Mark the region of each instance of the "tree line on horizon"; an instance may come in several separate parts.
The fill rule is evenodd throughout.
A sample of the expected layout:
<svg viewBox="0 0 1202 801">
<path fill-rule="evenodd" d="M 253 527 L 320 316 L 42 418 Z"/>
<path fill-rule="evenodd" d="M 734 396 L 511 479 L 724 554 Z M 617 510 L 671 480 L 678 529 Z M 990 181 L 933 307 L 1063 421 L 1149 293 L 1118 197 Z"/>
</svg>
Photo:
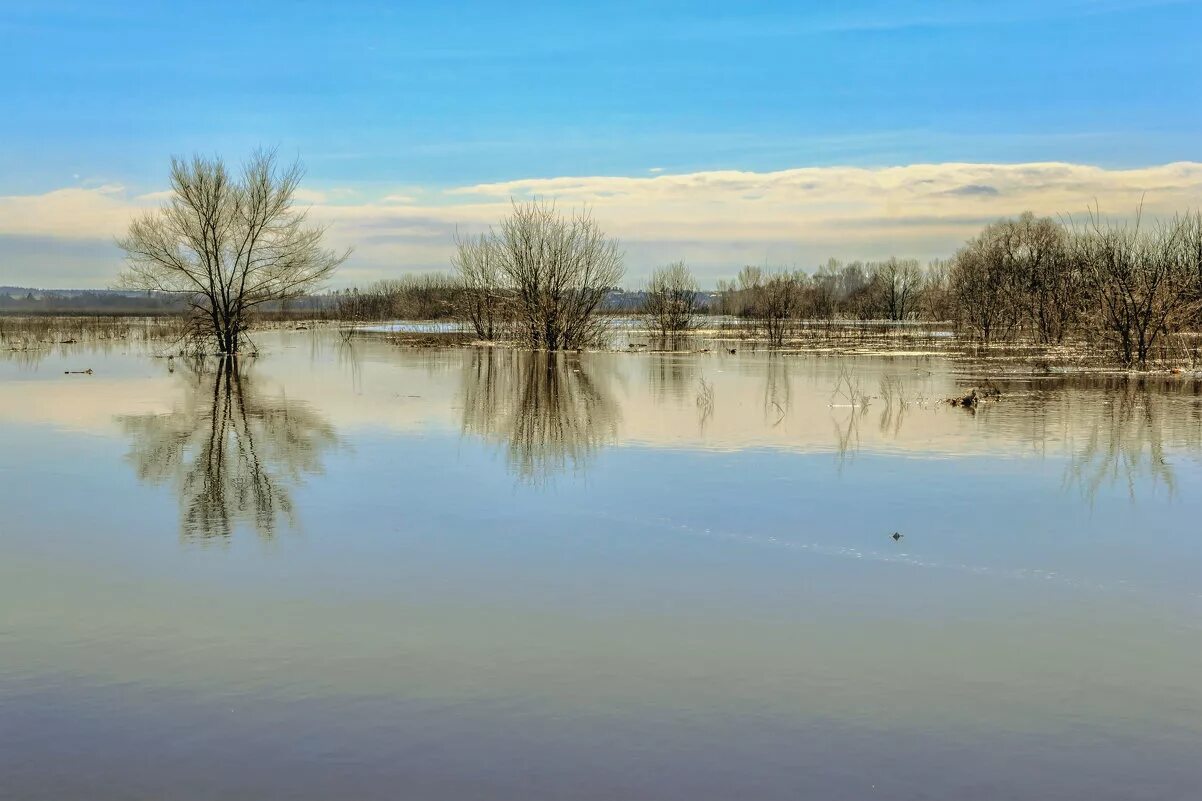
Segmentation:
<svg viewBox="0 0 1202 801">
<path fill-rule="evenodd" d="M 349 255 L 324 248 L 324 228 L 310 224 L 294 202 L 302 171 L 298 164 L 280 168 L 272 151 L 257 151 L 236 174 L 218 158 L 173 159 L 170 176 L 173 197 L 160 209 L 136 219 L 118 244 L 126 253 L 128 266 L 121 278 L 122 287 L 183 297 L 199 337 L 226 354 L 236 354 L 253 312 L 295 304 L 324 306 L 324 315 L 352 322 L 400 317 L 461 319 L 481 340 L 504 340 L 551 351 L 595 346 L 605 341 L 611 297 L 624 278 L 624 253 L 585 210 L 563 213 L 550 201 L 514 202 L 510 214 L 482 235 L 456 238 L 450 272 L 410 276 L 325 296 L 329 303 L 312 303 L 315 293 Z M 948 259 L 928 263 L 894 257 L 873 262 L 831 260 L 812 272 L 745 266 L 732 280 L 719 282 L 714 294 L 703 294 L 686 264 L 678 261 L 655 270 L 639 297 L 648 328 L 668 337 L 687 333 L 706 312 L 741 319 L 774 346 L 783 346 L 806 321 L 944 321 L 983 346 L 1020 339 L 1051 345 L 1080 340 L 1108 348 L 1124 365 L 1144 367 L 1168 338 L 1202 326 L 1202 211 L 1146 223 L 1108 220 L 1096 212 L 1079 221 L 1038 217 L 1030 212 L 989 224 Z"/>
<path fill-rule="evenodd" d="M 782 347 L 803 321 L 926 321 L 950 323 L 959 333 L 984 346 L 1022 340 L 1051 346 L 1080 341 L 1107 348 L 1124 365 L 1146 366 L 1156 347 L 1177 333 L 1202 328 L 1202 211 L 1150 223 L 1109 221 L 1094 212 L 1081 222 L 1024 214 L 988 224 L 950 258 L 927 263 L 894 257 L 878 261 L 828 262 L 812 272 L 744 266 L 734 279 L 718 281 L 715 292 L 703 293 L 686 264 L 679 261 L 656 270 L 640 294 L 639 308 L 651 330 L 668 337 L 688 332 L 707 314 L 735 317 L 757 331 L 771 345 Z M 381 318 L 402 316 L 423 309 L 467 321 L 481 339 L 516 338 L 508 325 L 516 320 L 531 321 L 521 304 L 528 298 L 547 300 L 536 288 L 522 287 L 517 272 L 497 256 L 506 247 L 504 231 L 458 245 L 454 273 L 416 277 L 376 285 L 350 303 L 372 305 Z M 614 311 L 595 295 L 591 311 Z M 549 342 L 531 334 L 527 344 L 546 348 Z M 592 343 L 587 338 L 561 343 L 562 348 Z M 598 294 L 607 287 L 595 283 L 589 289 Z"/>
</svg>

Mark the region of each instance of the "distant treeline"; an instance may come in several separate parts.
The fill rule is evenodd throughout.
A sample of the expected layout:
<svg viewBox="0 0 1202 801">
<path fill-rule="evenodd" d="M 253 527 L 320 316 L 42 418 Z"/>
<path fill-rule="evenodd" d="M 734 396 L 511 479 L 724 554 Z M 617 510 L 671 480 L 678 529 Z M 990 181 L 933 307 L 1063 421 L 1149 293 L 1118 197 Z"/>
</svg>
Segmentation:
<svg viewBox="0 0 1202 801">
<path fill-rule="evenodd" d="M 922 265 L 916 260 L 892 258 L 877 262 L 828 263 L 812 274 L 745 267 L 734 281 L 720 283 L 715 311 L 746 318 L 761 326 L 770 341 L 779 345 L 789 334 L 792 320 L 870 319 L 947 321 L 983 345 L 1020 339 L 1053 345 L 1076 339 L 1111 349 L 1125 365 L 1146 365 L 1155 348 L 1163 348 L 1173 335 L 1202 328 L 1202 212 L 1190 213 L 1149 225 L 1110 222 L 1096 215 L 1075 223 L 1027 214 L 989 224 L 950 259 Z"/>
<path fill-rule="evenodd" d="M 84 314 L 91 315 L 144 315 L 149 316 L 182 312 L 186 306 L 185 299 L 166 293 L 125 292 L 105 290 L 84 291 L 78 290 L 46 290 L 12 287 L 0 287 L 0 313 L 40 315 Z"/>
<path fill-rule="evenodd" d="M 52 290 L 18 287 L 0 287 L 0 314 L 33 315 L 41 316 L 46 315 L 155 316 L 177 314 L 187 310 L 188 302 L 185 296 L 163 292 L 135 292 L 123 290 Z M 333 301 L 330 296 L 322 294 L 265 305 L 263 310 L 277 314 L 284 313 L 302 315 L 310 315 L 332 307 Z"/>
<path fill-rule="evenodd" d="M 345 321 L 420 320 L 461 319 L 466 292 L 454 276 L 440 273 L 427 273 L 374 282 L 361 288 L 357 287 L 332 292 L 312 299 L 327 317 Z M 612 287 L 606 295 L 600 311 L 615 314 L 638 314 L 643 312 L 648 294 L 642 290 L 626 290 Z"/>
<path fill-rule="evenodd" d="M 266 304 L 264 310 L 274 316 L 308 316 L 349 321 L 374 321 L 396 319 L 427 320 L 454 318 L 461 289 L 452 275 L 430 273 L 374 282 L 366 286 L 335 290 L 278 303 Z M 186 310 L 186 299 L 178 295 L 158 292 L 132 292 L 121 290 L 53 290 L 19 287 L 0 287 L 0 314 L 41 315 L 74 315 L 154 316 L 178 313 Z M 643 308 L 646 292 L 613 289 L 606 298 L 605 311 L 637 313 Z"/>
<path fill-rule="evenodd" d="M 828 262 L 812 272 L 745 266 L 733 280 L 719 282 L 715 292 L 702 292 L 682 262 L 657 271 L 644 290 L 609 289 L 597 310 L 612 313 L 646 313 L 653 327 L 666 331 L 692 328 L 694 315 L 706 313 L 737 317 L 775 346 L 801 331 L 801 321 L 943 321 L 965 337 L 983 345 L 1020 340 L 1048 345 L 1082 342 L 1115 355 L 1122 364 L 1143 366 L 1171 348 L 1190 350 L 1196 362 L 1200 343 L 1176 335 L 1202 330 L 1202 213 L 1195 212 L 1152 223 L 1110 221 L 1096 215 L 1075 221 L 1024 214 L 987 225 L 950 258 L 922 264 L 918 260 L 893 257 L 877 261 Z M 495 282 L 484 282 L 460 269 L 457 273 L 415 276 L 326 295 L 325 314 L 349 321 L 395 318 L 459 319 L 478 324 L 482 309 L 508 320 L 520 290 Z M 1169 353 L 1173 359 L 1190 353 Z"/>
<path fill-rule="evenodd" d="M 1074 222 L 1026 214 L 989 224 L 949 259 L 929 262 L 893 257 L 878 261 L 829 261 L 812 272 L 744 266 L 733 280 L 719 282 L 715 292 L 702 292 L 685 264 L 679 262 L 656 271 L 645 289 L 625 290 L 599 282 L 589 286 L 588 313 L 646 314 L 652 326 L 666 332 L 692 327 L 694 315 L 706 313 L 738 317 L 776 346 L 800 330 L 802 321 L 871 320 L 944 322 L 983 345 L 1022 339 L 1052 346 L 1071 340 L 1105 348 L 1126 365 L 1147 365 L 1183 332 L 1202 330 L 1202 213 L 1194 212 L 1151 223 L 1110 221 L 1095 215 Z M 584 296 L 567 273 L 554 292 L 503 273 L 506 240 L 498 236 L 459 243 L 452 273 L 427 273 L 263 305 L 259 310 L 269 316 L 307 316 L 351 322 L 397 319 L 460 319 L 487 338 L 511 328 L 525 338 L 537 313 L 555 322 Z M 185 299 L 162 292 L 32 290 L 0 286 L 0 313 L 41 314 L 171 314 L 185 309 Z M 536 204 L 515 217 L 533 232 L 594 225 L 590 220 L 559 221 Z M 522 220 L 520 214 L 548 217 Z M 620 267 L 611 272 L 620 281 Z"/>
</svg>

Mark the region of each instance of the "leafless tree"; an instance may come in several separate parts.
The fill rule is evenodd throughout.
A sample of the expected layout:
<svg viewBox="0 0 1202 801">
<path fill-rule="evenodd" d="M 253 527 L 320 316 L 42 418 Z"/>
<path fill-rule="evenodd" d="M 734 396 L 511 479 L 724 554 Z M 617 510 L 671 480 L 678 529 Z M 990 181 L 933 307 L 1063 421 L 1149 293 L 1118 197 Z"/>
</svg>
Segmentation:
<svg viewBox="0 0 1202 801">
<path fill-rule="evenodd" d="M 954 315 L 954 306 L 951 290 L 951 260 L 935 260 L 929 264 L 925 273 L 920 305 L 920 312 L 926 320 L 943 321 L 951 319 Z"/>
<path fill-rule="evenodd" d="M 981 343 L 987 345 L 996 340 L 1008 337 L 1018 324 L 1018 315 L 1015 294 L 1016 279 L 1009 256 L 1010 248 L 1006 238 L 1011 234 L 1008 227 L 1003 221 L 986 227 L 978 236 L 968 242 L 954 257 L 950 274 L 951 291 L 960 323 L 967 326 Z"/>
<path fill-rule="evenodd" d="M 758 286 L 754 292 L 750 314 L 763 332 L 769 344 L 774 347 L 782 346 L 796 320 L 802 300 L 801 285 L 796 275 L 781 272 L 771 275 Z"/>
<path fill-rule="evenodd" d="M 1000 243 L 1014 279 L 1014 293 L 1024 325 L 1042 343 L 1058 343 L 1064 340 L 1080 311 L 1082 285 L 1079 271 L 1067 248 L 1067 236 L 1064 227 L 1048 217 L 1037 218 L 1029 210 L 1013 220 L 1007 220 L 999 226 Z"/>
<path fill-rule="evenodd" d="M 459 305 L 462 317 L 471 324 L 477 336 L 484 341 L 497 339 L 502 323 L 507 317 L 505 306 L 510 296 L 503 283 L 500 254 L 492 239 L 487 234 L 476 237 L 456 237 L 456 251 L 451 260 L 458 278 L 460 292 Z"/>
<path fill-rule="evenodd" d="M 916 312 L 922 284 L 923 273 L 917 260 L 892 258 L 888 260 L 870 265 L 871 279 L 879 298 L 878 302 L 880 310 L 889 320 L 898 321 L 908 319 Z"/>
<path fill-rule="evenodd" d="M 604 338 L 606 323 L 598 313 L 608 292 L 617 286 L 624 274 L 622 254 L 616 241 L 606 236 L 586 211 L 564 217 L 552 204 L 536 200 L 525 204 L 514 203 L 511 215 L 477 244 L 490 261 L 495 259 L 496 268 L 513 300 L 515 321 L 523 338 L 533 347 L 554 350 L 575 348 L 596 343 Z"/>
<path fill-rule="evenodd" d="M 1190 216 L 1160 223 L 1151 231 L 1141 230 L 1139 216 L 1131 225 L 1111 223 L 1094 212 L 1085 229 L 1077 232 L 1073 242 L 1075 257 L 1081 266 L 1090 295 L 1098 310 L 1097 324 L 1103 337 L 1115 346 L 1123 364 L 1145 367 L 1153 348 L 1162 336 L 1179 331 L 1199 310 L 1199 299 L 1195 291 Z"/>
<path fill-rule="evenodd" d="M 692 328 L 698 311 L 699 295 L 697 284 L 684 262 L 680 261 L 656 270 L 649 281 L 643 312 L 648 316 L 650 326 L 664 337 L 677 335 Z"/>
<path fill-rule="evenodd" d="M 171 199 L 162 207 L 133 221 L 118 245 L 125 251 L 128 266 L 119 279 L 122 287 L 173 293 L 187 297 L 190 307 L 222 353 L 236 354 L 246 330 L 248 313 L 263 304 L 297 298 L 315 288 L 347 258 L 349 251 L 339 254 L 322 248 L 324 227 L 308 225 L 305 212 L 296 210 L 294 197 L 303 173 L 298 163 L 278 168 L 274 152 L 259 150 L 248 159 L 238 176 L 231 173 L 220 158 L 173 159 L 170 172 Z"/>
<path fill-rule="evenodd" d="M 1202 210 L 1184 214 L 1181 219 L 1181 233 L 1180 252 L 1185 272 L 1192 276 L 1192 286 L 1189 291 L 1195 301 L 1202 301 Z M 1192 319 L 1192 326 L 1202 326 L 1202 303 Z"/>
<path fill-rule="evenodd" d="M 839 284 L 842 265 L 836 259 L 832 258 L 814 273 L 810 282 L 811 314 L 815 319 L 828 320 L 834 320 L 840 299 L 839 294 Z"/>
</svg>

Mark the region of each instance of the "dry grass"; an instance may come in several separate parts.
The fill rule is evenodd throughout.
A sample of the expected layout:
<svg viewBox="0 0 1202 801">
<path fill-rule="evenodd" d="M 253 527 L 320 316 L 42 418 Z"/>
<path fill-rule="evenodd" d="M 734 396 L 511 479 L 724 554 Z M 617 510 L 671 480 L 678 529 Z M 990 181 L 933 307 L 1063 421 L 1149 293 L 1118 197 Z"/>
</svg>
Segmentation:
<svg viewBox="0 0 1202 801">
<path fill-rule="evenodd" d="M 11 351 L 23 351 L 45 349 L 55 346 L 82 343 L 159 342 L 182 338 L 187 333 L 187 321 L 182 317 L 172 316 L 156 317 L 77 316 L 0 316 L 0 348 Z"/>
</svg>

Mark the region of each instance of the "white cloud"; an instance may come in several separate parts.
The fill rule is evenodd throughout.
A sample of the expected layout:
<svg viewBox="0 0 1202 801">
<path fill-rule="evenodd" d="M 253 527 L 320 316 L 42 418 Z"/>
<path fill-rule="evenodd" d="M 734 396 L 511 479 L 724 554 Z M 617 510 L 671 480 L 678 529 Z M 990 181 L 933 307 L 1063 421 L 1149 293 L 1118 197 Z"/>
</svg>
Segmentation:
<svg viewBox="0 0 1202 801">
<path fill-rule="evenodd" d="M 294 194 L 295 199 L 302 204 L 320 204 L 330 202 L 331 198 L 327 192 L 302 187 L 298 187 Z"/>
<path fill-rule="evenodd" d="M 833 255 L 844 258 L 873 257 L 894 253 L 926 259 L 949 254 L 985 221 L 1030 210 L 1043 215 L 1081 214 L 1095 204 L 1108 214 L 1127 216 L 1143 201 L 1145 214 L 1155 216 L 1202 205 L 1202 163 L 1187 162 L 1124 170 L 1065 163 L 989 164 L 920 164 L 886 168 L 818 167 L 767 172 L 717 171 L 635 177 L 609 176 L 531 178 L 434 190 L 413 187 L 374 193 L 375 200 L 350 202 L 367 194 L 346 189 L 304 193 L 313 218 L 329 224 L 332 243 L 357 248 L 344 279 L 359 282 L 407 270 L 446 269 L 455 230 L 480 231 L 507 214 L 511 198 L 544 197 L 566 209 L 587 205 L 600 224 L 627 247 L 629 282 L 636 283 L 659 262 L 685 257 L 707 280 L 732 273 L 744 262 L 810 267 Z M 123 230 L 130 216 L 159 195 L 129 196 L 118 186 L 63 190 L 34 196 L 0 197 L 0 235 L 109 238 Z M 112 278 L 106 274 L 97 276 L 98 286 Z"/>
<path fill-rule="evenodd" d="M 123 231 L 132 216 L 148 205 L 144 197 L 130 197 L 120 185 L 108 184 L 92 188 L 65 188 L 38 195 L 16 196 L 0 196 L 0 235 L 41 236 L 69 239 L 94 239 L 109 238 Z"/>
</svg>

